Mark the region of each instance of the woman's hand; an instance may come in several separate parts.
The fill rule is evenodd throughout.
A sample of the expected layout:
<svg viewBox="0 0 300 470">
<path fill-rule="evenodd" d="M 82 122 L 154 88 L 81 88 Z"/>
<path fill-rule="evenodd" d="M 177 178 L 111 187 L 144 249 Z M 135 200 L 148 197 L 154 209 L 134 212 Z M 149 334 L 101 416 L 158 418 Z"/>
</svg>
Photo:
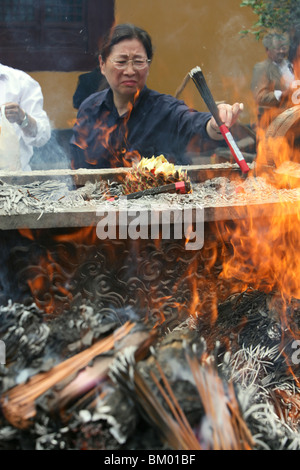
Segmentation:
<svg viewBox="0 0 300 470">
<path fill-rule="evenodd" d="M 220 119 L 224 123 L 227 128 L 230 128 L 234 124 L 235 124 L 240 114 L 244 110 L 244 105 L 241 103 L 235 103 L 234 105 L 224 104 L 223 103 L 218 105 Z M 215 140 L 221 140 L 222 136 L 218 126 L 213 116 L 208 123 L 207 127 L 207 131 L 210 137 Z"/>
<path fill-rule="evenodd" d="M 222 104 L 218 105 L 219 112 L 220 118 L 225 125 L 229 128 L 236 122 L 240 114 L 243 110 L 245 106 L 241 103 L 235 103 L 234 105 Z"/>
</svg>

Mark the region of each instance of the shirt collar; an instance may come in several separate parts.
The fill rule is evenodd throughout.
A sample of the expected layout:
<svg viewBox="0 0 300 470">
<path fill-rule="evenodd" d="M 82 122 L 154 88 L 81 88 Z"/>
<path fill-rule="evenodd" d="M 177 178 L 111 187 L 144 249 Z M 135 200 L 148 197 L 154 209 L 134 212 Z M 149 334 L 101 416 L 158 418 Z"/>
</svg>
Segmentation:
<svg viewBox="0 0 300 470">
<path fill-rule="evenodd" d="M 111 111 L 114 109 L 113 94 L 111 89 L 109 88 L 106 93 L 106 95 L 103 100 L 102 105 L 106 106 L 107 109 Z M 134 104 L 134 107 L 136 107 L 139 103 L 147 91 L 147 87 L 145 86 L 144 86 Z"/>
<path fill-rule="evenodd" d="M 112 110 L 114 105 L 113 100 L 113 94 L 111 88 L 109 88 L 106 93 L 106 95 L 103 100 L 102 105 L 106 106 L 108 108 L 106 109 Z"/>
</svg>

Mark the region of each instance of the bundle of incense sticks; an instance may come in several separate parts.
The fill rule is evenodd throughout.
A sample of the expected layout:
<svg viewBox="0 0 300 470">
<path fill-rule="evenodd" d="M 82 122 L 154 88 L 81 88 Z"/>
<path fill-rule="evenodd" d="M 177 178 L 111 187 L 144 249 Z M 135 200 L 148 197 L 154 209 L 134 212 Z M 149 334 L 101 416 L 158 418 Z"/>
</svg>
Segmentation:
<svg viewBox="0 0 300 470">
<path fill-rule="evenodd" d="M 120 199 L 137 199 L 149 195 L 155 195 L 165 193 L 169 193 L 176 192 L 182 194 L 186 194 L 191 190 L 191 186 L 190 182 L 186 181 L 177 182 L 155 187 L 121 196 L 116 196 L 108 199 L 108 201 L 112 201 Z"/>
<path fill-rule="evenodd" d="M 62 382 L 82 370 L 94 359 L 101 354 L 104 354 L 112 350 L 117 342 L 124 338 L 132 330 L 135 325 L 134 323 L 126 322 L 111 335 L 100 340 L 89 348 L 69 358 L 55 366 L 47 372 L 41 372 L 30 378 L 27 382 L 19 384 L 9 390 L 0 397 L 0 404 L 3 414 L 10 423 L 17 428 L 22 429 L 26 429 L 33 423 L 33 419 L 36 414 L 36 408 L 35 401 L 43 394 L 51 388 L 57 386 Z"/>
<path fill-rule="evenodd" d="M 218 108 L 216 104 L 209 88 L 207 84 L 201 68 L 198 66 L 189 71 L 189 75 L 194 82 L 204 101 L 215 120 L 230 150 L 232 155 L 244 174 L 245 174 L 250 170 L 246 162 L 231 133 L 225 124 L 221 121 Z"/>
</svg>

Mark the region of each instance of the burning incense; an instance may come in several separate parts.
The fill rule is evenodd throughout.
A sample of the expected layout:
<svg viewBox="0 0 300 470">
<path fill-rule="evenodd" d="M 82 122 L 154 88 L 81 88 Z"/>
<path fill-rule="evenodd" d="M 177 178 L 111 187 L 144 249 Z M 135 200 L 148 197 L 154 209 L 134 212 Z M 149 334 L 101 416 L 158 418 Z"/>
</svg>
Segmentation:
<svg viewBox="0 0 300 470">
<path fill-rule="evenodd" d="M 32 418 L 36 415 L 35 402 L 41 395 L 62 381 L 76 373 L 85 367 L 96 357 L 113 349 L 116 342 L 127 336 L 135 325 L 127 322 L 111 335 L 99 341 L 88 349 L 83 351 L 52 368 L 50 371 L 41 373 L 34 376 L 26 383 L 18 385 L 10 390 L 2 397 L 0 402 L 3 413 L 7 420 L 17 428 L 21 429 L 25 429 L 30 426 Z"/>
<path fill-rule="evenodd" d="M 179 98 L 180 95 L 183 91 L 187 85 L 190 79 L 190 74 L 188 73 L 185 77 L 183 81 L 177 89 L 174 94 L 175 98 Z"/>
<path fill-rule="evenodd" d="M 186 354 L 188 364 L 192 372 L 199 395 L 205 411 L 205 414 L 210 423 L 211 428 L 212 450 L 251 450 L 254 445 L 254 441 L 250 432 L 240 412 L 238 401 L 237 401 L 233 383 L 227 382 L 225 386 L 217 370 L 212 361 L 205 361 L 202 363 L 191 351 Z"/>
<path fill-rule="evenodd" d="M 230 150 L 232 155 L 244 174 L 245 174 L 250 170 L 231 133 L 224 123 L 220 120 L 219 111 L 215 101 L 207 84 L 201 68 L 198 66 L 191 70 L 189 74 L 196 86 L 201 95 L 209 110 L 213 116 Z"/>
<path fill-rule="evenodd" d="M 139 404 L 147 421 L 153 424 L 159 432 L 161 438 L 174 450 L 201 450 L 201 447 L 178 402 L 159 363 L 155 360 L 159 375 L 159 379 L 151 370 L 150 375 L 164 402 L 164 406 L 135 365 L 128 357 L 123 356 L 111 368 L 111 376 L 114 382 L 118 383 L 123 389 L 130 393 L 133 393 Z"/>
<path fill-rule="evenodd" d="M 182 181 L 173 183 L 160 186 L 151 188 L 144 190 L 128 194 L 120 197 L 118 196 L 108 199 L 108 201 L 112 201 L 120 199 L 137 199 L 143 197 L 143 196 L 154 195 L 165 193 L 172 193 L 176 192 L 182 194 L 187 194 L 191 189 L 191 184 L 186 181 Z"/>
</svg>

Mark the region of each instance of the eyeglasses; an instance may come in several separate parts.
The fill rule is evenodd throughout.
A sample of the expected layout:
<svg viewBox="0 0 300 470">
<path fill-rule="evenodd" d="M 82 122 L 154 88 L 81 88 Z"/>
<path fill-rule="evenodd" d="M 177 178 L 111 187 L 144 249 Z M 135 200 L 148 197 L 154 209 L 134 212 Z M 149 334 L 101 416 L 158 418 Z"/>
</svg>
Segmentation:
<svg viewBox="0 0 300 470">
<path fill-rule="evenodd" d="M 128 59 L 116 58 L 111 58 L 110 61 L 118 70 L 125 70 L 131 61 L 133 69 L 137 70 L 141 70 L 147 67 L 147 65 L 152 61 L 146 58 L 139 58 L 127 60 Z"/>
</svg>

